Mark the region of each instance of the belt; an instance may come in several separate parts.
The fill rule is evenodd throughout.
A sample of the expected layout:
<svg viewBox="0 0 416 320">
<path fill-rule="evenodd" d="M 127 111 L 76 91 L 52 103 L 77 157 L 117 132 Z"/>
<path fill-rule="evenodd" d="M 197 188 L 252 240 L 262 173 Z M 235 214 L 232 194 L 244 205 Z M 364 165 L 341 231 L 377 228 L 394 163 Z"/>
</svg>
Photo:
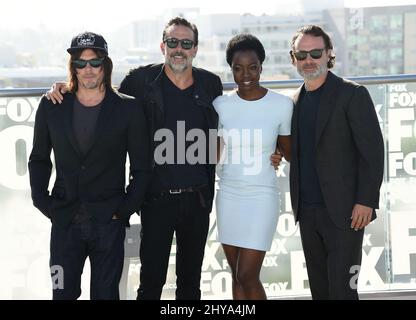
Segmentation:
<svg viewBox="0 0 416 320">
<path fill-rule="evenodd" d="M 152 201 L 152 200 L 156 200 L 163 197 L 171 195 L 177 195 L 181 194 L 188 193 L 198 192 L 205 188 L 209 188 L 207 184 L 203 184 L 205 185 L 196 186 L 192 186 L 184 188 L 180 188 L 164 190 L 160 192 L 156 193 L 152 193 L 147 196 L 146 199 Z M 200 194 L 201 202 L 203 199 L 202 194 Z"/>
<path fill-rule="evenodd" d="M 161 194 L 177 194 L 193 192 L 200 190 L 200 188 L 196 187 L 189 187 L 185 188 L 171 189 L 164 191 L 162 191 Z"/>
</svg>

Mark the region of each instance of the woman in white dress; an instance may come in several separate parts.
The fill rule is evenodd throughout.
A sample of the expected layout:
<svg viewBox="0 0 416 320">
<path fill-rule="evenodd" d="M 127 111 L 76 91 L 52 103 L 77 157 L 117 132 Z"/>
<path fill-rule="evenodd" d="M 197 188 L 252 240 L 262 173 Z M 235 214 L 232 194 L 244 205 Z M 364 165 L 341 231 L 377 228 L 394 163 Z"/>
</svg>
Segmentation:
<svg viewBox="0 0 416 320">
<path fill-rule="evenodd" d="M 216 200 L 218 239 L 222 245 L 232 273 L 233 285 L 233 299 L 267 299 L 266 295 L 260 279 L 260 272 L 265 254 L 270 248 L 277 224 L 280 206 L 279 201 L 278 179 L 269 159 L 271 154 L 275 153 L 277 146 L 286 160 L 290 161 L 290 127 L 293 104 L 289 98 L 262 87 L 259 83 L 265 52 L 262 44 L 254 35 L 242 34 L 234 37 L 229 41 L 226 52 L 227 62 L 231 67 L 234 79 L 238 86 L 237 90 L 219 97 L 213 103 L 219 117 L 219 163 L 217 172 L 220 179 Z"/>
</svg>

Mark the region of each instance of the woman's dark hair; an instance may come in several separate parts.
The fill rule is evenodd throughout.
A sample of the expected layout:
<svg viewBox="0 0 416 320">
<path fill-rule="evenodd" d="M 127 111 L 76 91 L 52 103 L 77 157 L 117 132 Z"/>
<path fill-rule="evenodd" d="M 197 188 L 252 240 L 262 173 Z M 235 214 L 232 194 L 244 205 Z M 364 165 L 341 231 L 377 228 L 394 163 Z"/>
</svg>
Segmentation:
<svg viewBox="0 0 416 320">
<path fill-rule="evenodd" d="M 238 51 L 253 51 L 256 53 L 261 65 L 265 59 L 265 51 L 263 46 L 259 39 L 253 35 L 249 34 L 240 34 L 233 37 L 228 43 L 226 50 L 226 61 L 231 67 L 234 54 Z"/>
<path fill-rule="evenodd" d="M 293 63 L 295 62 L 295 58 L 293 52 L 295 50 L 294 46 L 296 41 L 299 36 L 305 34 L 305 35 L 309 35 L 317 37 L 322 37 L 324 41 L 325 46 L 325 50 L 333 49 L 333 45 L 331 40 L 329 36 L 320 26 L 314 25 L 306 25 L 297 30 L 295 34 L 292 39 L 291 45 L 291 49 L 290 54 L 292 62 Z M 334 67 L 335 63 L 335 56 L 336 55 L 331 52 L 327 66 L 329 69 Z"/>
<path fill-rule="evenodd" d="M 113 90 L 111 79 L 113 66 L 112 60 L 109 58 L 107 54 L 100 50 L 91 49 L 96 53 L 98 58 L 104 58 L 103 65 L 102 65 L 104 72 L 103 84 L 107 90 Z M 79 50 L 71 54 L 68 64 L 69 73 L 68 86 L 68 92 L 75 93 L 78 89 L 78 84 L 77 73 L 76 69 L 72 61 L 79 59 L 83 51 L 84 50 Z"/>
</svg>

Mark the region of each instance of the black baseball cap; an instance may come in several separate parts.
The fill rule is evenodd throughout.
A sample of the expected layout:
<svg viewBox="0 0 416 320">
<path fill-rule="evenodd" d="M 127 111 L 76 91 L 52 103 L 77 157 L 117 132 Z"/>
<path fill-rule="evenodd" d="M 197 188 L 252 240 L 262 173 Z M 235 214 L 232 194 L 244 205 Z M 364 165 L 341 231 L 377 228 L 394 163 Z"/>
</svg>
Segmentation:
<svg viewBox="0 0 416 320">
<path fill-rule="evenodd" d="M 72 39 L 70 48 L 67 49 L 67 52 L 71 54 L 79 50 L 88 49 L 94 49 L 102 51 L 108 55 L 108 48 L 107 43 L 103 37 L 104 36 L 91 32 L 83 32 L 73 37 Z"/>
</svg>

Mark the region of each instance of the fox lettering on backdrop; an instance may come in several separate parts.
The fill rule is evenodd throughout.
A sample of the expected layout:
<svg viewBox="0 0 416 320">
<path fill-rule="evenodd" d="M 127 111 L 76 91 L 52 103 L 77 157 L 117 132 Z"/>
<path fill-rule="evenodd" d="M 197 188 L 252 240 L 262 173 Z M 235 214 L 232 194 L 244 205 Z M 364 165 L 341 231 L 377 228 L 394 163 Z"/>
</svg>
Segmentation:
<svg viewBox="0 0 416 320">
<path fill-rule="evenodd" d="M 373 85 L 368 87 L 373 100 L 386 143 L 386 167 L 378 217 L 366 230 L 363 246 L 363 262 L 360 270 L 351 269 L 351 282 L 354 286 L 354 279 L 360 271 L 358 286 L 359 292 L 396 288 L 416 288 L 416 218 L 414 214 L 416 207 L 416 113 L 416 84 Z M 0 199 L 1 205 L 0 226 L 1 260 L 7 262 L 0 265 L 0 299 L 50 299 L 52 285 L 48 271 L 49 221 L 33 207 L 31 201 L 27 165 L 28 157 L 32 144 L 34 119 L 40 97 L 0 98 Z M 261 277 L 268 297 L 309 294 L 308 280 L 298 227 L 294 222 L 291 211 L 288 179 L 290 164 L 284 161 L 276 173 L 280 180 L 280 190 L 281 210 L 278 224 L 271 249 L 265 256 Z M 216 240 L 215 210 L 211 215 L 210 227 L 202 271 L 201 286 L 203 298 L 231 299 L 231 274 L 220 244 Z M 137 225 L 133 224 L 126 238 L 126 260 L 122 282 L 122 297 L 134 300 L 139 278 L 140 263 L 138 255 L 140 221 L 137 217 Z M 170 267 L 163 295 L 164 298 L 174 298 L 176 290 L 174 268 Z M 171 266 L 175 263 L 176 246 L 174 241 L 169 262 Z"/>
</svg>

